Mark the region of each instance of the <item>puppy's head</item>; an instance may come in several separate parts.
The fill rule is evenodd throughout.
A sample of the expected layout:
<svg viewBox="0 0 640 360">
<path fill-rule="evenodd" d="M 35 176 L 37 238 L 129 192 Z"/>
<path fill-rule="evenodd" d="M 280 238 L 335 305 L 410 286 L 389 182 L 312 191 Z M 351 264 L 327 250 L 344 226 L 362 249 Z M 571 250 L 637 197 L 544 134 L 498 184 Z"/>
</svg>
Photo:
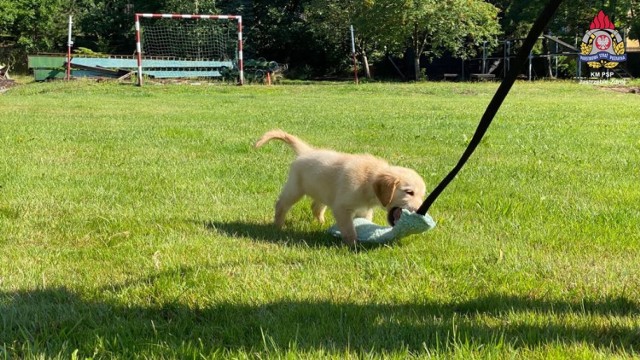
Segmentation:
<svg viewBox="0 0 640 360">
<path fill-rule="evenodd" d="M 392 226 L 395 221 L 396 209 L 406 209 L 410 211 L 416 211 L 422 204 L 426 191 L 426 187 L 422 178 L 414 171 L 410 169 L 401 167 L 390 167 L 390 168 L 378 174 L 374 182 L 374 192 L 381 203 L 388 211 L 388 220 Z"/>
</svg>

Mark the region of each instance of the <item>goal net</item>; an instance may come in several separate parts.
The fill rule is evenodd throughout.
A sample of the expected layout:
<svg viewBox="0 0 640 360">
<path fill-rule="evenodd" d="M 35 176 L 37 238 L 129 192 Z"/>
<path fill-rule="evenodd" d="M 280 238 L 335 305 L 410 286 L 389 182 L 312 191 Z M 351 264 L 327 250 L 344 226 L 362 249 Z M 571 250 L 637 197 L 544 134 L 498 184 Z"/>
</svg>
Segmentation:
<svg viewBox="0 0 640 360">
<path fill-rule="evenodd" d="M 228 15 L 195 15 L 173 14 L 136 14 L 136 49 L 138 57 L 138 84 L 142 85 L 142 74 L 157 78 L 194 78 L 220 77 L 233 73 L 237 78 L 239 83 L 243 83 L 242 58 L 242 22 L 240 16 Z"/>
</svg>

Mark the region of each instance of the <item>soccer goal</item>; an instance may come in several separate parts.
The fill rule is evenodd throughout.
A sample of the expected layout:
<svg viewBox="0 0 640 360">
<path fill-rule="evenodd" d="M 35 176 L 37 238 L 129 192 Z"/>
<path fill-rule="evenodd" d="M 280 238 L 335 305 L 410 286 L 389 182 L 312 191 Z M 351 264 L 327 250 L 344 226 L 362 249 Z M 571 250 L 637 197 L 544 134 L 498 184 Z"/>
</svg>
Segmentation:
<svg viewBox="0 0 640 360">
<path fill-rule="evenodd" d="M 236 77 L 239 84 L 244 84 L 242 29 L 242 17 L 235 15 L 201 15 L 179 14 L 155 14 L 135 13 L 135 20 L 137 64 L 138 69 L 137 73 L 138 85 L 143 86 L 143 75 L 159 78 L 220 78 L 231 74 Z"/>
</svg>

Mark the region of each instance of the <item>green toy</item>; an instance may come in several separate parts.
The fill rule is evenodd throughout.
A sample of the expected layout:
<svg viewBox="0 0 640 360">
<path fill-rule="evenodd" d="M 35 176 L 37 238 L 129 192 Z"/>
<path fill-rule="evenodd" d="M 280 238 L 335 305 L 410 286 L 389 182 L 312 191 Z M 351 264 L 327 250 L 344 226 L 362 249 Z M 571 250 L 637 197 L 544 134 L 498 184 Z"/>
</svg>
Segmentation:
<svg viewBox="0 0 640 360">
<path fill-rule="evenodd" d="M 372 243 L 381 244 L 390 243 L 397 239 L 427 231 L 435 227 L 436 223 L 428 214 L 423 215 L 403 209 L 399 219 L 396 221 L 394 226 L 381 226 L 363 218 L 358 218 L 354 219 L 354 223 L 358 241 L 362 243 Z M 341 236 L 336 224 L 328 230 L 336 238 Z"/>
</svg>

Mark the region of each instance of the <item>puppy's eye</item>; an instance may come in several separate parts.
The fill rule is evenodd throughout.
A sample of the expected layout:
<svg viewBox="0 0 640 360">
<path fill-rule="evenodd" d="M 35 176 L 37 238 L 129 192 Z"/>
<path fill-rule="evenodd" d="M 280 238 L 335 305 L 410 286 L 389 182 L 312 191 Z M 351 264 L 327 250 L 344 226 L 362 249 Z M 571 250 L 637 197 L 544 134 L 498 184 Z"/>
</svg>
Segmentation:
<svg viewBox="0 0 640 360">
<path fill-rule="evenodd" d="M 414 196 L 415 194 L 413 190 L 405 190 L 405 193 L 411 196 Z"/>
</svg>

